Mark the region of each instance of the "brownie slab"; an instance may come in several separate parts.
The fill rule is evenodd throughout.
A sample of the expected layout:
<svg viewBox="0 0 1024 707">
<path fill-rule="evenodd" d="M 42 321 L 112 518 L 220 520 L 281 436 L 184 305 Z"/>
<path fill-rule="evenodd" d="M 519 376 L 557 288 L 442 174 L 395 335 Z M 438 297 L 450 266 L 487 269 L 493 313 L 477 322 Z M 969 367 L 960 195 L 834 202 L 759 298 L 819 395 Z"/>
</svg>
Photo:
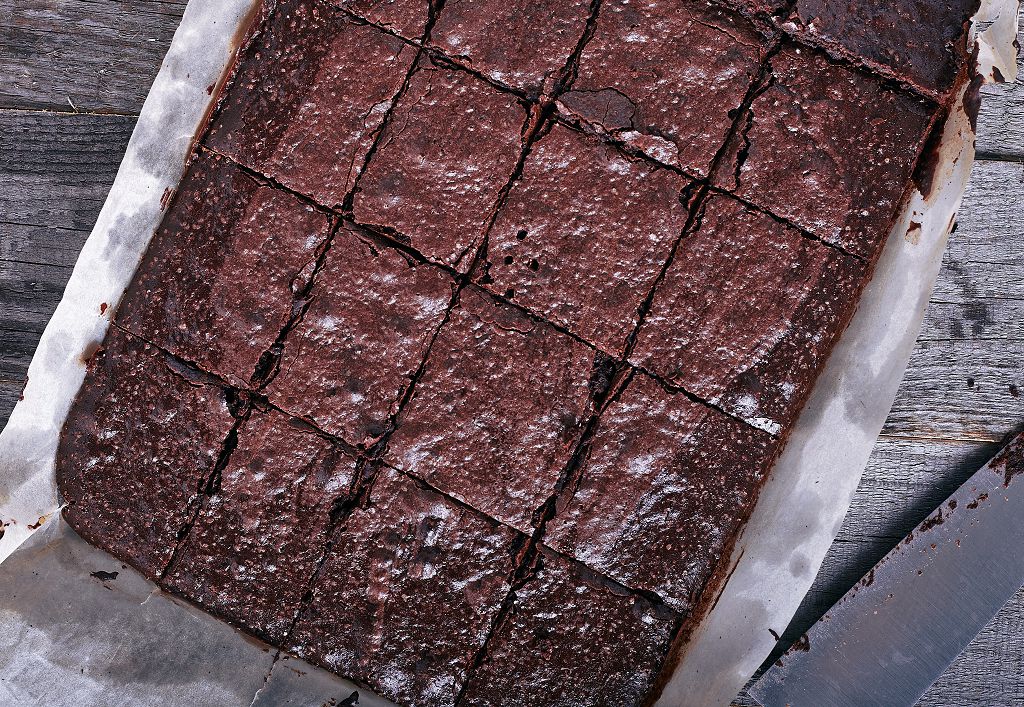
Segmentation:
<svg viewBox="0 0 1024 707">
<path fill-rule="evenodd" d="M 382 123 L 415 58 L 416 50 L 401 40 L 314 2 L 281 1 L 254 41 L 243 52 L 207 138 L 208 146 L 327 206 L 341 205 L 351 188 Z"/>
<path fill-rule="evenodd" d="M 515 553 L 524 540 L 512 531 L 450 501 L 391 470 L 384 470 L 375 483 L 366 509 L 357 509 L 338 531 L 310 605 L 296 626 L 291 643 L 298 654 L 369 686 L 384 697 L 407 705 L 454 705 L 472 659 L 481 646 L 508 590 Z"/>
<path fill-rule="evenodd" d="M 135 567 L 151 579 L 158 576 L 172 556 L 178 533 L 186 524 L 191 508 L 215 465 L 224 442 L 234 422 L 222 390 L 190 374 L 157 349 L 113 327 L 102 347 L 89 362 L 88 376 L 65 423 L 57 455 L 56 480 L 64 507 L 64 518 L 84 539 Z"/>
<path fill-rule="evenodd" d="M 801 407 L 831 348 L 851 317 L 868 271 L 866 265 L 726 196 L 714 196 L 708 201 L 699 229 L 684 237 L 639 333 L 631 360 L 670 382 L 763 429 L 776 433 L 786 429 Z"/>
<path fill-rule="evenodd" d="M 548 79 L 556 77 L 565 67 L 572 53 L 583 36 L 590 11 L 590 0 L 447 0 L 431 35 L 431 42 L 451 57 L 465 61 L 468 65 L 497 82 L 523 91 L 532 96 L 539 95 Z"/>
<path fill-rule="evenodd" d="M 492 299 L 470 287 L 463 291 L 460 303 L 436 340 L 422 377 L 390 440 L 387 461 L 494 518 L 529 533 L 533 514 L 553 492 L 591 411 L 589 379 L 595 364 L 595 353 L 581 343 Z"/>
<path fill-rule="evenodd" d="M 433 261 L 455 266 L 467 260 L 467 250 L 481 237 L 500 192 L 512 176 L 521 150 L 521 136 L 527 112 L 514 97 L 500 92 L 465 72 L 440 67 L 425 58 L 412 78 L 407 92 L 403 95 L 360 184 L 353 205 L 355 219 L 360 223 L 389 229 L 408 239 L 413 247 Z"/>
<path fill-rule="evenodd" d="M 386 28 L 411 40 L 419 39 L 424 34 L 430 11 L 430 0 L 330 0 L 334 5 L 368 21 Z"/>
<path fill-rule="evenodd" d="M 739 108 L 760 67 L 762 37 L 748 21 L 733 12 L 701 2 L 685 0 L 610 0 L 601 6 L 595 35 L 582 52 L 576 81 L 558 101 L 565 112 L 667 164 L 677 165 L 695 175 L 705 176 L 716 153 L 724 143 L 733 121 L 731 113 Z"/>
<path fill-rule="evenodd" d="M 119 308 L 115 321 L 139 336 L 240 386 L 248 385 L 264 352 L 272 345 L 291 316 L 292 302 L 330 229 L 329 218 L 285 192 L 263 185 L 222 157 L 204 152 L 192 163 Z"/>
<path fill-rule="evenodd" d="M 237 444 L 221 474 L 220 488 L 206 503 L 162 585 L 247 630 L 276 644 L 284 639 L 325 548 L 333 503 L 347 496 L 357 464 L 354 459 L 328 441 L 296 425 L 278 411 L 254 411 L 239 430 Z"/>
<path fill-rule="evenodd" d="M 538 705 L 600 705 L 604 707 L 638 707 L 647 703 L 674 631 L 675 617 L 671 612 L 629 593 L 602 578 L 549 552 L 543 553 L 543 567 L 532 581 L 515 591 L 512 609 L 490 639 L 486 658 L 470 680 L 460 704 L 476 707 L 534 707 Z"/>
<path fill-rule="evenodd" d="M 337 231 L 324 266 L 312 291 L 312 302 L 299 325 L 287 336 L 279 371 L 266 390 L 273 403 L 358 446 L 374 442 L 386 429 L 389 418 L 401 394 L 417 370 L 452 298 L 455 283 L 444 271 L 431 265 L 417 264 L 392 248 L 383 246 L 347 223 Z"/>
<path fill-rule="evenodd" d="M 871 76 L 829 62 L 822 54 L 790 45 L 771 60 L 772 74 L 769 85 L 752 103 L 750 121 L 738 147 L 741 160 L 724 166 L 717 181 L 746 199 L 859 256 L 872 260 L 887 236 L 927 135 L 935 107 L 929 103 L 892 90 Z"/>
<path fill-rule="evenodd" d="M 978 0 L 821 0 L 797 0 L 794 17 L 796 26 L 822 44 L 849 54 L 876 68 L 929 92 L 943 92 L 951 86 L 966 56 L 965 41 L 970 18 L 978 10 Z"/>
<path fill-rule="evenodd" d="M 514 186 L 489 235 L 487 267 L 479 283 L 565 327 L 609 353 L 620 354 L 638 319 L 639 309 L 685 226 L 688 211 L 680 196 L 689 181 L 675 173 L 629 157 L 593 138 L 557 125 L 530 151 L 520 180 Z"/>
<path fill-rule="evenodd" d="M 653 592 L 678 611 L 688 612 L 697 600 L 736 530 L 740 527 L 773 461 L 778 444 L 776 438 L 678 394 L 670 393 L 649 377 L 639 373 L 603 414 L 577 489 L 561 498 L 555 518 L 548 523 L 545 543 L 631 588 Z"/>
</svg>

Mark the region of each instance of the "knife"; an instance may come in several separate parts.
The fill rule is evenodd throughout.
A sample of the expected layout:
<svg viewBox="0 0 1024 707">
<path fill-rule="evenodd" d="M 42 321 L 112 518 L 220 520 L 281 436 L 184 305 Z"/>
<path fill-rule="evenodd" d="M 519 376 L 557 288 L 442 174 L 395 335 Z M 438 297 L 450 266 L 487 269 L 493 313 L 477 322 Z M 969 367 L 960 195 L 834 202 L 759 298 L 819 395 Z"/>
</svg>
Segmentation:
<svg viewBox="0 0 1024 707">
<path fill-rule="evenodd" d="M 913 705 L 1024 583 L 1024 434 L 1017 436 L 904 539 L 806 633 L 748 692 L 765 707 L 844 707 Z"/>
</svg>

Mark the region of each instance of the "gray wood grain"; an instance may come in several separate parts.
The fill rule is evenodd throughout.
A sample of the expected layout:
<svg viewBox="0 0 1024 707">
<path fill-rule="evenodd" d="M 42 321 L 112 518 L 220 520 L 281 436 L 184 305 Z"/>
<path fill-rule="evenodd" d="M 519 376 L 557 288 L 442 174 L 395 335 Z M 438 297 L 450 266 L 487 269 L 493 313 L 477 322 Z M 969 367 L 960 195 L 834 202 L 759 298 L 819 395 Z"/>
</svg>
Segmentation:
<svg viewBox="0 0 1024 707">
<path fill-rule="evenodd" d="M 985 160 L 978 163 L 930 306 L 924 328 L 886 428 L 877 445 L 842 530 L 785 637 L 795 640 L 893 545 L 995 452 L 999 438 L 1024 424 L 1024 220 L 1021 207 L 1024 176 L 1024 84 L 984 88 L 978 148 Z M 24 384 L 24 372 L 43 327 L 60 298 L 72 266 L 112 182 L 138 112 L 187 0 L 8 0 L 0 6 L 0 426 L 5 421 Z M 1024 704 L 1024 591 L 1008 605 L 924 699 L 924 706 Z M 122 115 L 75 115 L 71 103 L 79 111 Z"/>
</svg>

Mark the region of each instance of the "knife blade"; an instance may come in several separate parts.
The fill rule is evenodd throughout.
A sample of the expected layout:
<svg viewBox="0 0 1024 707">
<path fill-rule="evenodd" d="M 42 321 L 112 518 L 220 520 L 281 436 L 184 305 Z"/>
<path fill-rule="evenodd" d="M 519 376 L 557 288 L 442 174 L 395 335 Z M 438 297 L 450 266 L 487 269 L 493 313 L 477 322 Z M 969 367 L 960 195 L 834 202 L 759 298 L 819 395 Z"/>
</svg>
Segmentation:
<svg viewBox="0 0 1024 707">
<path fill-rule="evenodd" d="M 1024 583 L 1024 435 L 1019 435 L 906 537 L 808 631 L 748 692 L 765 707 L 874 706 L 896 707 L 914 704 Z"/>
</svg>

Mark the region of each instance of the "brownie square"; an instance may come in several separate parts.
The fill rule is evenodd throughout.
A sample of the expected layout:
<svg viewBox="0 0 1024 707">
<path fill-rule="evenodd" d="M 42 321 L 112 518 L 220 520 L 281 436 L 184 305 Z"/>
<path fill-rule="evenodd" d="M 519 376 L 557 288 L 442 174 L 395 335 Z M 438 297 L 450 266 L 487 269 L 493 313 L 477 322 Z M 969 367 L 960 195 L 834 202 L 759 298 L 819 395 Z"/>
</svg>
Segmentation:
<svg viewBox="0 0 1024 707">
<path fill-rule="evenodd" d="M 647 702 L 674 634 L 675 616 L 669 611 L 549 552 L 543 553 L 543 566 L 533 580 L 515 591 L 512 608 L 489 641 L 487 656 L 470 680 L 460 704 L 483 707 L 534 707 L 538 705 L 599 705 L 611 707 L 639 707 Z"/>
<path fill-rule="evenodd" d="M 582 52 L 576 81 L 558 102 L 566 112 L 667 164 L 678 166 L 696 175 L 706 176 L 713 158 L 725 141 L 733 121 L 732 112 L 739 108 L 760 67 L 762 37 L 748 20 L 728 10 L 689 0 L 611 0 L 602 4 L 595 35 Z"/>
<path fill-rule="evenodd" d="M 430 12 L 430 0 L 329 0 L 332 4 L 368 21 L 386 28 L 411 40 L 420 39 L 424 33 Z"/>
<path fill-rule="evenodd" d="M 397 38 L 312 2 L 282 2 L 243 52 L 207 138 L 208 146 L 327 206 L 340 206 L 350 191 L 389 107 L 404 81 L 417 51 Z"/>
<path fill-rule="evenodd" d="M 431 42 L 450 56 L 465 61 L 473 68 L 496 82 L 519 89 L 533 96 L 538 95 L 549 78 L 555 78 L 561 73 L 584 34 L 590 10 L 590 0 L 447 0 L 431 35 Z"/>
<path fill-rule="evenodd" d="M 354 201 L 355 220 L 396 232 L 421 253 L 432 260 L 454 266 L 470 261 L 468 250 L 481 237 L 500 192 L 512 176 L 521 150 L 521 134 L 527 114 L 515 97 L 500 92 L 466 72 L 444 68 L 425 58 L 399 103 L 363 178 Z"/>
<path fill-rule="evenodd" d="M 403 704 L 454 705 L 475 654 L 480 648 L 509 589 L 516 551 L 525 540 L 510 530 L 421 486 L 399 473 L 385 469 L 375 483 L 366 509 L 357 509 L 334 536 L 333 544 L 310 605 L 298 623 L 291 640 L 295 650 L 301 656 L 366 685 L 384 697 Z"/>
<path fill-rule="evenodd" d="M 738 140 L 739 164 L 727 164 L 716 181 L 744 198 L 853 253 L 871 260 L 876 256 L 892 224 L 929 129 L 933 105 L 891 89 L 872 77 L 829 62 L 821 53 L 790 46 L 771 60 L 773 78 L 752 104 L 748 128 Z"/>
<path fill-rule="evenodd" d="M 650 371 L 758 427 L 776 433 L 785 430 L 802 405 L 834 343 L 852 315 L 868 270 L 866 265 L 728 197 L 715 195 L 708 201 L 699 229 L 684 237 L 640 331 L 632 359 Z"/>
<path fill-rule="evenodd" d="M 639 309 L 685 226 L 688 214 L 680 193 L 690 182 L 674 172 L 628 156 L 595 139 L 558 125 L 531 150 L 521 178 L 512 190 L 489 235 L 487 267 L 479 281 L 491 289 L 565 327 L 607 352 L 619 355 L 638 320 Z"/>
<path fill-rule="evenodd" d="M 681 612 L 689 612 L 744 519 L 773 461 L 778 443 L 773 437 L 689 399 L 681 393 L 671 394 L 648 376 L 639 373 L 603 414 L 576 491 L 560 499 L 557 515 L 547 526 L 545 543 L 632 588 L 652 592 Z"/>
<path fill-rule="evenodd" d="M 595 364 L 595 353 L 579 342 L 504 305 L 499 304 L 470 287 L 462 292 L 461 302 L 439 334 L 421 379 L 389 442 L 387 461 L 508 525 L 530 533 L 533 514 L 552 493 L 591 412 L 589 379 Z"/>
<path fill-rule="evenodd" d="M 795 25 L 819 43 L 858 58 L 873 67 L 929 92 L 942 92 L 951 86 L 967 53 L 965 43 L 969 21 L 978 8 L 979 0 L 862 0 L 854 3 L 847 0 L 799 0 L 796 4 Z"/>
<path fill-rule="evenodd" d="M 261 184 L 222 157 L 204 152 L 188 169 L 171 208 L 154 237 L 117 313 L 117 322 L 134 333 L 187 360 L 242 386 L 249 384 L 262 354 L 273 344 L 291 315 L 293 299 L 329 230 L 329 218 L 285 192 Z"/>
<path fill-rule="evenodd" d="M 288 335 L 279 371 L 266 390 L 273 403 L 356 445 L 369 444 L 383 434 L 395 405 L 420 364 L 452 298 L 454 282 L 444 271 L 431 265 L 419 264 L 392 248 L 382 246 L 356 228 L 345 224 L 338 230 L 312 294 L 312 301 L 300 324 Z"/>
<path fill-rule="evenodd" d="M 208 500 L 162 585 L 274 644 L 283 640 L 291 625 L 326 546 L 332 503 L 348 495 L 355 469 L 355 460 L 325 439 L 291 422 L 287 417 L 273 410 L 254 411 L 238 432 L 237 444 L 221 474 L 219 491 Z"/>
<path fill-rule="evenodd" d="M 179 531 L 185 526 L 192 505 L 214 468 L 224 442 L 234 422 L 222 390 L 181 367 L 156 348 L 112 326 L 102 348 L 90 360 L 86 380 L 65 423 L 56 458 L 56 481 L 64 506 L 64 518 L 84 539 L 130 564 L 150 578 L 158 576 L 172 556 Z"/>
</svg>

